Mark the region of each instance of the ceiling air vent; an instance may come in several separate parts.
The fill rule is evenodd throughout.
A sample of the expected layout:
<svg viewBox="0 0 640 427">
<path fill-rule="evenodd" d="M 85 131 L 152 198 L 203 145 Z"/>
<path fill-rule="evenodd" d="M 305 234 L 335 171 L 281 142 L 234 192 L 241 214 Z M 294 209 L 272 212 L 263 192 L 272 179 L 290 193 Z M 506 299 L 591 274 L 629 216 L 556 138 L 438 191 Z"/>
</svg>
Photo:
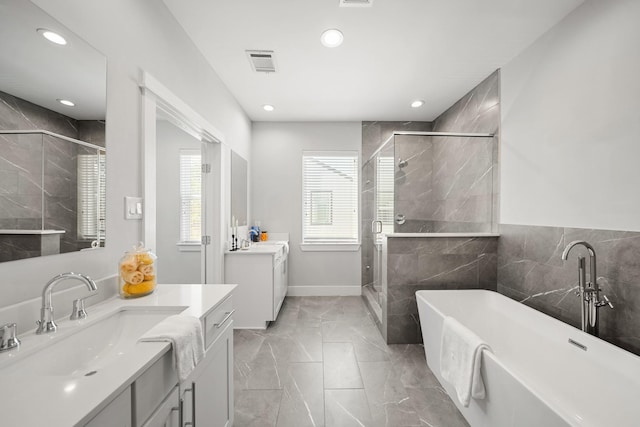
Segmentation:
<svg viewBox="0 0 640 427">
<path fill-rule="evenodd" d="M 247 50 L 246 52 L 251 64 L 254 71 L 259 72 L 263 72 L 268 73 L 275 72 L 275 61 L 273 51 L 261 50 Z"/>
<path fill-rule="evenodd" d="M 339 0 L 339 6 L 342 7 L 368 7 L 372 6 L 373 0 Z"/>
</svg>

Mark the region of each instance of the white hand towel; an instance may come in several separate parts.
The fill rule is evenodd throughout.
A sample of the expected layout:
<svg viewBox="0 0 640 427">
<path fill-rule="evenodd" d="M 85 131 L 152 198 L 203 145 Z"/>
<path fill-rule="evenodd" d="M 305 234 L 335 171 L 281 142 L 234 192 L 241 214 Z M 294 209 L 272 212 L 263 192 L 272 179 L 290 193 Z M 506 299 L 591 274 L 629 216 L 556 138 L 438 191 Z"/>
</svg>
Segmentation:
<svg viewBox="0 0 640 427">
<path fill-rule="evenodd" d="M 168 317 L 156 325 L 142 336 L 139 341 L 146 342 L 171 342 L 173 349 L 173 361 L 177 371 L 180 382 L 185 381 L 199 362 L 204 358 L 204 340 L 200 321 L 197 317 L 182 315 L 174 315 Z"/>
<path fill-rule="evenodd" d="M 485 399 L 485 390 L 480 371 L 483 350 L 491 351 L 490 347 L 478 336 L 455 319 L 451 317 L 446 317 L 443 323 L 440 360 L 441 376 L 456 389 L 458 400 L 467 408 L 471 397 L 475 399 Z"/>
</svg>

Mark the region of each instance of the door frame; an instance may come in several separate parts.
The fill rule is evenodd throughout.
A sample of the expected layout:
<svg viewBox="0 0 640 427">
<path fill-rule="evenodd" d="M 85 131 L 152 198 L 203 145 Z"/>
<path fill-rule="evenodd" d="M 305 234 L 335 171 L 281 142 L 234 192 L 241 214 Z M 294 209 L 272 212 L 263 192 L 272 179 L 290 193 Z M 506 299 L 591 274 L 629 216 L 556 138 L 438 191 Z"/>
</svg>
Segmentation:
<svg viewBox="0 0 640 427">
<path fill-rule="evenodd" d="M 139 85 L 142 97 L 141 109 L 142 125 L 142 143 L 143 197 L 144 203 L 142 236 L 146 247 L 155 251 L 157 242 L 156 235 L 157 208 L 156 203 L 157 145 L 156 122 L 159 109 L 168 121 L 203 143 L 203 163 L 211 164 L 211 172 L 202 175 L 203 179 L 202 183 L 203 193 L 202 233 L 211 237 L 211 244 L 201 246 L 201 283 L 222 283 L 222 269 L 223 243 L 221 239 L 223 216 L 220 207 L 224 205 L 223 200 L 225 193 L 223 189 L 223 155 L 224 135 L 159 81 L 147 72 L 142 71 Z"/>
</svg>

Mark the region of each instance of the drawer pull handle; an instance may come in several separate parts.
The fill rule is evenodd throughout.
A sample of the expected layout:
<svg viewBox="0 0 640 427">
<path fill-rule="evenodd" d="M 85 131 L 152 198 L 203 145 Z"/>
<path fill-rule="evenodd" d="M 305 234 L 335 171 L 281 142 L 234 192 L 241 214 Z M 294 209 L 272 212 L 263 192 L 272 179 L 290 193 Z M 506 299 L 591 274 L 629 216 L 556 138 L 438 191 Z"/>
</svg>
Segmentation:
<svg viewBox="0 0 640 427">
<path fill-rule="evenodd" d="M 184 419 L 184 400 L 181 398 L 179 401 L 178 414 L 179 412 L 179 426 L 182 427 L 183 427 Z M 174 409 L 176 408 L 172 408 L 172 412 Z"/>
<path fill-rule="evenodd" d="M 185 395 L 187 392 L 191 392 L 192 396 L 191 402 L 192 400 L 191 410 L 192 412 L 191 417 L 191 421 L 187 422 L 183 422 L 185 423 L 180 425 L 185 427 L 189 426 L 192 427 L 196 427 L 196 383 L 192 381 L 192 387 L 190 388 L 186 388 L 185 391 Z"/>
<path fill-rule="evenodd" d="M 234 314 L 235 310 L 234 308 L 232 311 L 226 313 L 225 317 L 218 323 L 217 323 L 213 325 L 217 328 L 223 327 L 221 326 Z"/>
</svg>

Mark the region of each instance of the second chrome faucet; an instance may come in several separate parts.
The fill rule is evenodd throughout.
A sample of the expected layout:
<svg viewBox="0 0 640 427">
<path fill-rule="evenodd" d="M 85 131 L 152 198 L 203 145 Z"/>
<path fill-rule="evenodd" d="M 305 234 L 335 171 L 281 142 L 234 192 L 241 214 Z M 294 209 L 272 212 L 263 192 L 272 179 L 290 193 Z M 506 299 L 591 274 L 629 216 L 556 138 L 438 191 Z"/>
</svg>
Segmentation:
<svg viewBox="0 0 640 427">
<path fill-rule="evenodd" d="M 599 320 L 598 309 L 607 304 L 613 310 L 613 305 L 609 300 L 607 296 L 603 296 L 600 300 L 600 288 L 597 280 L 596 257 L 596 252 L 592 245 L 585 241 L 578 240 L 570 243 L 566 246 L 562 254 L 562 260 L 566 261 L 571 250 L 577 246 L 582 246 L 587 249 L 589 256 L 589 281 L 586 280 L 586 268 L 585 257 L 581 256 L 578 257 L 578 294 L 581 300 L 581 323 L 583 331 L 595 336 L 599 336 Z"/>
</svg>

